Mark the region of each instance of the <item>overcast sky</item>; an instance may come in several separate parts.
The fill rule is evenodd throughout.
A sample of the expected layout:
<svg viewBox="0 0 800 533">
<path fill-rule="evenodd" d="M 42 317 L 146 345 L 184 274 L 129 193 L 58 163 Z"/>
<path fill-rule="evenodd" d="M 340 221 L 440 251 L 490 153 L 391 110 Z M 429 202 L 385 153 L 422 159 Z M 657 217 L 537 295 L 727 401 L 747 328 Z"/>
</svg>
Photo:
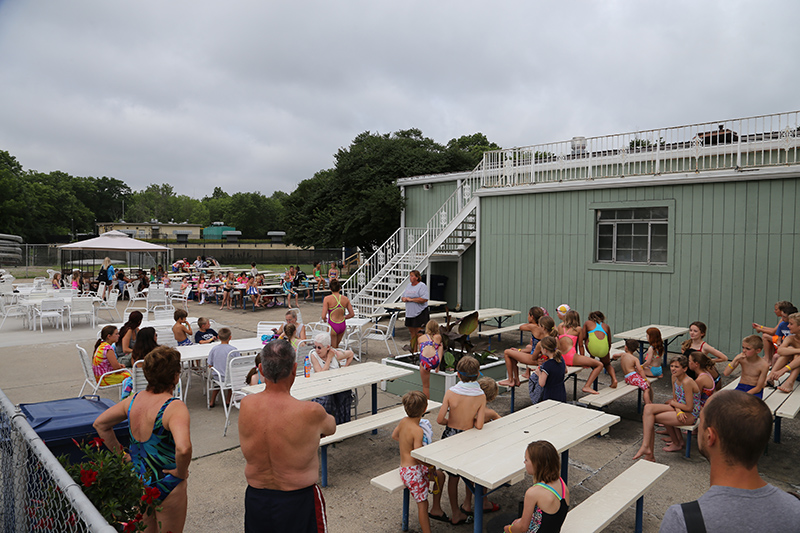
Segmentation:
<svg viewBox="0 0 800 533">
<path fill-rule="evenodd" d="M 333 165 L 333 155 L 363 131 L 386 133 L 414 127 L 443 145 L 451 138 L 479 132 L 505 147 L 780 112 L 799 109 L 798 29 L 800 1 L 662 1 L 393 1 L 138 0 L 134 2 L 73 0 L 0 1 L 0 149 L 12 153 L 26 169 L 119 178 L 138 191 L 151 183 L 172 183 L 177 193 L 201 198 L 220 185 L 227 191 L 291 192 L 299 181 Z"/>
</svg>

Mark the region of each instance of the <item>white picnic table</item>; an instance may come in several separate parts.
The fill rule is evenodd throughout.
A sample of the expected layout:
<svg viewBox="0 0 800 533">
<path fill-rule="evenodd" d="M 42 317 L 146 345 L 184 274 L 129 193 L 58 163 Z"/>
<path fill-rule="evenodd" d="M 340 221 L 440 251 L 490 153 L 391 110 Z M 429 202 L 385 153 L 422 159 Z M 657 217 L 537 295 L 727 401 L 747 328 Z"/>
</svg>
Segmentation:
<svg viewBox="0 0 800 533">
<path fill-rule="evenodd" d="M 478 312 L 479 330 L 482 323 L 492 319 L 496 320 L 496 327 L 501 328 L 504 321 L 511 317 L 521 314 L 521 311 L 501 308 L 488 308 L 484 309 L 479 309 Z M 473 313 L 474 309 L 470 311 L 452 312 L 451 311 L 450 316 L 456 319 L 461 319 Z"/>
<path fill-rule="evenodd" d="M 181 363 L 207 360 L 209 353 L 213 347 L 221 344 L 218 340 L 211 343 L 201 344 L 194 344 L 187 346 L 179 346 L 176 348 L 181 354 Z M 249 337 L 245 338 L 232 338 L 230 344 L 241 352 L 259 350 L 263 348 L 263 342 L 260 337 Z"/>
<path fill-rule="evenodd" d="M 800 380 L 795 380 L 792 393 L 784 393 L 776 388 L 765 385 L 762 394 L 762 399 L 769 408 L 774 418 L 774 434 L 773 439 L 775 443 L 780 443 L 781 427 L 781 418 L 795 419 L 800 411 Z M 723 388 L 723 390 L 735 390 L 741 379 L 737 378 Z M 788 377 L 788 373 L 777 380 L 782 384 Z"/>
<path fill-rule="evenodd" d="M 613 338 L 624 340 L 633 339 L 640 342 L 640 363 L 644 363 L 644 355 L 645 351 L 644 346 L 648 341 L 646 330 L 650 328 L 656 328 L 660 330 L 665 347 L 665 354 L 667 351 L 670 343 L 676 338 L 688 333 L 689 328 L 677 326 L 661 325 L 653 324 L 613 334 Z"/>
<path fill-rule="evenodd" d="M 383 307 L 388 310 L 405 311 L 406 307 L 406 302 L 399 301 L 394 303 L 384 304 Z M 447 304 L 447 301 L 428 300 L 428 307 L 439 307 Z"/>
<path fill-rule="evenodd" d="M 484 425 L 482 430 L 471 429 L 412 451 L 410 455 L 419 460 L 460 476 L 475 484 L 474 501 L 481 502 L 486 489 L 492 490 L 504 485 L 518 483 L 525 476 L 524 453 L 529 443 L 535 440 L 548 440 L 561 454 L 561 477 L 567 482 L 568 458 L 569 449 L 594 435 L 606 433 L 610 427 L 620 421 L 619 416 L 555 401 L 548 400 L 518 411 Z M 475 508 L 474 532 L 483 531 L 483 508 L 478 504 Z"/>
</svg>

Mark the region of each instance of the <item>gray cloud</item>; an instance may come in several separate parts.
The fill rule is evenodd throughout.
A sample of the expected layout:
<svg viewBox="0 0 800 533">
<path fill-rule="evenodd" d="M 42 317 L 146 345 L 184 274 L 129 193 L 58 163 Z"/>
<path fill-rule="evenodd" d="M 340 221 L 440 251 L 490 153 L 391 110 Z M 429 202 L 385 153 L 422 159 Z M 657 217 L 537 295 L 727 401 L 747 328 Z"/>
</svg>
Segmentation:
<svg viewBox="0 0 800 533">
<path fill-rule="evenodd" d="M 796 24 L 800 9 L 798 2 L 558 2 L 372 2 L 144 1 L 133 3 L 52 0 L 32 3 L 0 1 L 0 148 L 14 154 L 26 168 L 121 178 L 137 190 L 151 183 L 170 182 L 180 194 L 202 197 L 218 185 L 229 191 L 291 191 L 299 181 L 333 165 L 333 154 L 363 131 L 389 132 L 414 127 L 440 142 L 479 131 L 506 147 L 753 115 L 797 109 Z"/>
</svg>

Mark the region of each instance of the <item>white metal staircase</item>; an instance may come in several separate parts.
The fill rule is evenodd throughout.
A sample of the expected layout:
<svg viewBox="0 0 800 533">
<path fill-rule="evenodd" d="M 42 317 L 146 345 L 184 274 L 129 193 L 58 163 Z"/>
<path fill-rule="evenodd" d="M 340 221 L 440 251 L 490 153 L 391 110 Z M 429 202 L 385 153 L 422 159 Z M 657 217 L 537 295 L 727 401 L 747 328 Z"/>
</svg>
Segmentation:
<svg viewBox="0 0 800 533">
<path fill-rule="evenodd" d="M 429 220 L 425 228 L 399 228 L 345 283 L 343 289 L 362 315 L 373 315 L 385 312 L 384 304 L 397 301 L 404 290 L 411 270 L 425 271 L 432 256 L 448 256 L 459 257 L 477 239 L 476 216 L 478 198 L 471 195 L 481 184 L 481 163 L 468 177 L 460 181 L 452 194 Z"/>
</svg>

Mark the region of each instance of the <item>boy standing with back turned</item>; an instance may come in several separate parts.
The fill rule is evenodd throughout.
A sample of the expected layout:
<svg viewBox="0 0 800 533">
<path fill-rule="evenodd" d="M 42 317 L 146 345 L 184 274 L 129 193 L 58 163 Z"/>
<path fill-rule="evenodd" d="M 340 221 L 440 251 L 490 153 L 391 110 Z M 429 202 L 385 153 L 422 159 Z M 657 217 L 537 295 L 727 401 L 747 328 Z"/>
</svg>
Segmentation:
<svg viewBox="0 0 800 533">
<path fill-rule="evenodd" d="M 441 492 L 434 494 L 432 511 L 436 514 L 429 515 L 428 508 L 429 476 L 429 466 L 411 456 L 411 451 L 421 447 L 426 444 L 425 431 L 420 423 L 428 404 L 427 397 L 420 391 L 410 391 L 403 396 L 402 400 L 407 417 L 403 419 L 393 431 L 392 438 L 399 442 L 401 459 L 400 475 L 406 487 L 418 505 L 419 521 L 423 533 L 430 533 L 431 529 L 430 522 L 431 517 L 438 520 L 447 520 L 446 516 L 441 508 Z M 434 470 L 439 486 L 443 484 L 444 474 Z M 430 423 L 426 420 L 426 425 L 430 430 Z"/>
<path fill-rule="evenodd" d="M 459 361 L 456 368 L 460 381 L 446 392 L 437 419 L 437 423 L 446 426 L 442 436 L 442 440 L 472 428 L 482 429 L 484 424 L 486 404 L 486 396 L 477 381 L 479 374 L 479 362 L 474 357 L 464 356 Z M 451 507 L 451 522 L 455 525 L 472 523 L 473 517 L 465 514 L 460 508 L 458 501 L 458 489 L 459 477 L 451 474 L 448 477 L 448 494 Z"/>
</svg>

